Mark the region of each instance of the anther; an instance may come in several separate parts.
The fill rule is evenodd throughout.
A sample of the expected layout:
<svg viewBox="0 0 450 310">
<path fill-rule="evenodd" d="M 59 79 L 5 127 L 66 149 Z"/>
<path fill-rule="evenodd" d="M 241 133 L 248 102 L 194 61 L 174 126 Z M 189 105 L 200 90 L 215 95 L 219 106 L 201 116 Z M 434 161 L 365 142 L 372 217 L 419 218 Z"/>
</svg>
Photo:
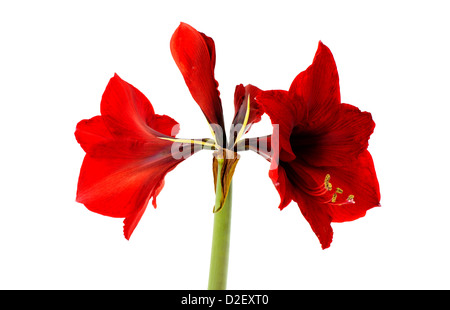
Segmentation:
<svg viewBox="0 0 450 310">
<path fill-rule="evenodd" d="M 335 193 L 334 193 L 331 200 L 332 203 L 335 203 L 337 198 L 337 194 Z"/>
<path fill-rule="evenodd" d="M 329 182 L 330 178 L 330 174 L 327 174 L 325 177 L 324 184 L 325 188 L 329 191 L 333 190 L 332 189 L 332 184 Z"/>
</svg>

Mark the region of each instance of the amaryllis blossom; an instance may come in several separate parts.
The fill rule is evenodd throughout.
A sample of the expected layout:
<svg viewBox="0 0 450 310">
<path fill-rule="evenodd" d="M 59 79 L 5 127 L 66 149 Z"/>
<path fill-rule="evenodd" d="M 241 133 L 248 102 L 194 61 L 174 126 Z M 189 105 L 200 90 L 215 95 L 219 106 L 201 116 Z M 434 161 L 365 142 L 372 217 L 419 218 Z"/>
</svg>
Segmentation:
<svg viewBox="0 0 450 310">
<path fill-rule="evenodd" d="M 210 125 L 214 139 L 180 139 L 174 138 L 179 130 L 179 124 L 169 116 L 156 114 L 149 100 L 137 89 L 120 78 L 117 74 L 109 81 L 101 100 L 101 115 L 78 123 L 75 134 L 77 140 L 86 153 L 80 172 L 76 200 L 93 212 L 112 217 L 124 218 L 124 235 L 128 240 L 142 216 L 150 199 L 156 209 L 156 198 L 163 187 L 165 175 L 186 159 L 200 150 L 206 148 L 222 152 L 227 145 L 221 102 L 217 82 L 214 77 L 215 57 L 216 58 L 214 41 L 185 23 L 181 23 L 172 36 L 170 47 L 174 59 L 181 72 L 194 99 L 198 104 Z M 259 121 L 262 113 L 254 99 L 259 90 L 255 87 L 239 85 L 236 88 L 235 102 L 236 114 L 232 127 L 237 129 L 237 134 L 231 133 L 232 139 L 230 149 L 235 149 L 235 140 L 248 130 L 252 123 Z M 225 161 L 226 168 L 221 170 L 223 187 L 228 188 L 238 157 L 235 155 Z M 246 112 L 249 106 L 254 107 L 251 113 Z"/>
<path fill-rule="evenodd" d="M 332 52 L 320 41 L 312 64 L 295 78 L 288 91 L 280 90 L 264 91 L 257 96 L 257 100 L 276 127 L 279 139 L 276 144 L 275 153 L 270 157 L 271 167 L 269 174 L 281 198 L 279 208 L 283 210 L 292 200 L 297 203 L 303 215 L 309 223 L 324 249 L 330 246 L 334 234 L 330 223 L 352 221 L 365 215 L 367 210 L 379 205 L 380 195 L 378 182 L 372 158 L 367 148 L 369 138 L 375 126 L 370 113 L 360 111 L 357 107 L 341 102 L 338 73 Z M 252 144 L 252 140 L 246 144 Z"/>
<path fill-rule="evenodd" d="M 146 208 L 149 199 L 153 198 L 152 204 L 156 207 L 156 197 L 164 185 L 164 176 L 177 165 L 192 153 L 190 147 L 186 154 L 177 159 L 172 156 L 171 152 L 173 142 L 159 138 L 162 137 L 173 137 L 177 132 L 176 127 L 178 123 L 170 117 L 156 114 L 149 100 L 138 90 L 115 74 L 108 84 L 102 98 L 101 105 L 101 115 L 78 123 L 75 134 L 78 141 L 86 153 L 81 169 L 78 184 L 77 201 L 82 203 L 90 210 L 107 216 L 124 218 L 124 235 L 128 240 Z M 184 143 L 179 147 L 186 147 Z"/>
</svg>

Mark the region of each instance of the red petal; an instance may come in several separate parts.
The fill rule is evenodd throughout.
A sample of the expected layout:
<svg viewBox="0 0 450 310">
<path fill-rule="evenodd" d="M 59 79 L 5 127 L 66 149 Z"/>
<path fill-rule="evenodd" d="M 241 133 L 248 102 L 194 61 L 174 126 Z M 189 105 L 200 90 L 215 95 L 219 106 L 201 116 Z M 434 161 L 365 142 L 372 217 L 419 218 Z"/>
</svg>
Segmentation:
<svg viewBox="0 0 450 310">
<path fill-rule="evenodd" d="M 339 79 L 334 59 L 330 51 L 326 46 L 319 42 L 319 46 L 311 66 L 297 76 L 292 83 L 289 92 L 280 90 L 264 91 L 256 98 L 258 103 L 262 105 L 266 114 L 271 118 L 272 124 L 280 126 L 280 159 L 284 161 L 289 161 L 294 159 L 296 155 L 292 149 L 290 143 L 291 134 L 294 130 L 302 135 L 306 135 L 312 139 L 319 133 L 325 129 L 329 129 L 335 122 L 336 109 L 340 107 L 340 102 Z"/>
<path fill-rule="evenodd" d="M 214 41 L 204 34 L 199 32 L 189 25 L 182 22 L 174 33 L 171 39 L 170 46 L 173 57 L 178 67 L 181 72 L 194 100 L 198 103 L 204 114 L 210 124 L 218 124 L 223 131 L 224 124 L 222 106 L 218 89 L 218 84 L 214 77 L 215 57 L 215 50 Z"/>
<path fill-rule="evenodd" d="M 327 209 L 320 204 L 309 196 L 301 195 L 297 195 L 296 200 L 302 214 L 310 225 L 313 231 L 316 235 L 321 245 L 322 249 L 328 248 L 331 244 L 333 237 L 333 231 L 331 225 L 331 218 Z"/>
<path fill-rule="evenodd" d="M 113 136 L 123 136 L 136 139 L 146 139 L 153 135 L 153 131 L 149 126 L 152 122 L 155 115 L 153 108 L 150 102 L 140 91 L 130 84 L 121 79 L 116 73 L 110 80 L 103 94 L 101 104 L 101 113 L 106 126 Z"/>
<path fill-rule="evenodd" d="M 320 41 L 312 65 L 298 75 L 291 84 L 289 91 L 299 101 L 298 108 L 303 110 L 302 113 L 308 123 L 312 123 L 316 122 L 323 123 L 328 118 L 333 116 L 334 108 L 341 103 L 340 98 L 339 78 L 335 62 L 331 51 Z"/>
<path fill-rule="evenodd" d="M 295 103 L 287 91 L 279 90 L 273 90 L 271 91 L 263 91 L 257 97 L 257 102 L 262 105 L 264 111 L 270 118 L 273 125 L 278 127 L 277 135 L 273 134 L 271 139 L 279 140 L 280 151 L 280 159 L 284 161 L 291 161 L 296 157 L 291 147 L 290 138 L 291 134 L 299 119 L 301 119 L 298 114 L 298 110 L 295 105 Z"/>
<path fill-rule="evenodd" d="M 323 249 L 329 247 L 332 241 L 333 233 L 330 223 L 331 223 L 331 217 L 328 212 L 324 203 L 316 200 L 315 197 L 310 195 L 311 190 L 303 179 L 305 175 L 298 175 L 298 170 L 283 162 L 274 165 L 275 161 L 272 159 L 272 166 L 269 172 L 269 176 L 272 180 L 280 196 L 280 203 L 279 207 L 282 211 L 293 199 L 297 203 L 303 215 L 310 225 L 320 242 Z M 298 183 L 294 181 L 300 181 Z"/>
<path fill-rule="evenodd" d="M 141 208 L 137 208 L 136 211 L 127 216 L 124 221 L 124 227 L 123 231 L 124 233 L 124 237 L 128 240 L 130 239 L 131 235 L 139 222 L 146 209 L 148 203 L 148 199 L 147 202 L 145 202 Z"/>
<path fill-rule="evenodd" d="M 293 190 L 289 187 L 292 187 L 288 180 L 284 168 L 279 166 L 275 166 L 277 167 L 269 170 L 269 176 L 272 180 L 272 181 L 280 196 L 280 203 L 278 208 L 281 210 L 288 206 L 294 197 L 292 196 Z M 271 162 L 274 163 L 274 161 Z"/>
<path fill-rule="evenodd" d="M 191 150 L 190 145 L 175 159 L 172 150 L 177 150 L 182 144 L 159 139 L 161 135 L 176 135 L 178 127 L 178 123 L 168 116 L 156 115 L 148 99 L 138 90 L 115 75 L 110 81 L 103 95 L 101 108 L 102 116 L 97 116 L 89 120 L 83 120 L 78 125 L 75 133 L 77 140 L 87 153 L 84 159 L 80 172 L 77 193 L 77 201 L 84 204 L 89 210 L 105 215 L 115 217 L 124 217 L 124 235 L 128 239 L 139 221 L 151 197 L 153 202 L 156 207 L 155 199 L 161 190 L 164 183 L 164 176 L 183 160 L 199 150 L 199 148 Z"/>
</svg>

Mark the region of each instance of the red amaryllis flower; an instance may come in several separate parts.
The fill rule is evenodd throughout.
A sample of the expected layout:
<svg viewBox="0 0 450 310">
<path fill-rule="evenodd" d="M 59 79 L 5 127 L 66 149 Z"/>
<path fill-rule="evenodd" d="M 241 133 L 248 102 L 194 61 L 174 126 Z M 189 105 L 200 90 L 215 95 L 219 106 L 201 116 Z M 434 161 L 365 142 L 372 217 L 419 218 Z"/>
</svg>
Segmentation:
<svg viewBox="0 0 450 310">
<path fill-rule="evenodd" d="M 365 215 L 367 210 L 379 205 L 380 195 L 378 182 L 372 158 L 367 149 L 369 138 L 375 126 L 370 113 L 361 111 L 352 105 L 341 103 L 338 73 L 332 53 L 325 45 L 320 42 L 311 66 L 297 76 L 291 84 L 289 91 L 277 90 L 261 92 L 257 97 L 257 102 L 269 116 L 277 131 L 278 139 L 273 154 L 262 154 L 272 162 L 269 174 L 281 198 L 280 209 L 286 207 L 291 201 L 295 201 L 321 243 L 323 249 L 329 247 L 332 241 L 333 233 L 330 222 L 352 221 Z M 255 150 L 255 140 L 246 141 L 248 148 Z"/>
<path fill-rule="evenodd" d="M 82 203 L 90 210 L 108 216 L 125 218 L 124 225 L 124 232 L 125 238 L 129 238 L 145 210 L 149 199 L 153 197 L 153 204 L 156 208 L 156 197 L 164 185 L 164 176 L 184 159 L 198 150 L 180 142 L 180 147 L 189 147 L 179 159 L 172 156 L 173 142 L 161 138 L 174 137 L 178 131 L 178 122 L 165 115 L 161 116 L 155 113 L 149 100 L 138 90 L 115 74 L 108 84 L 102 98 L 101 105 L 101 115 L 78 123 L 75 134 L 78 141 L 86 153 L 81 169 L 78 184 L 77 201 Z"/>
<path fill-rule="evenodd" d="M 180 139 L 174 138 L 180 129 L 178 123 L 168 116 L 156 114 L 149 100 L 137 89 L 116 75 L 109 81 L 101 101 L 101 115 L 78 123 L 75 134 L 77 140 L 86 153 L 80 172 L 76 200 L 84 205 L 90 210 L 107 216 L 124 218 L 124 237 L 129 239 L 145 210 L 150 198 L 156 208 L 156 198 L 163 187 L 165 175 L 185 159 L 202 149 L 223 150 L 227 144 L 221 103 L 217 82 L 214 77 L 215 57 L 214 41 L 185 23 L 181 23 L 172 36 L 170 46 L 173 57 L 181 72 L 193 97 L 200 107 L 210 125 L 214 139 Z M 235 128 L 245 127 L 235 133 L 231 132 L 232 139 L 230 149 L 234 147 L 236 141 L 251 125 L 259 120 L 262 113 L 254 99 L 259 90 L 254 86 L 237 85 L 235 100 L 236 116 L 233 122 Z M 224 176 L 221 180 L 225 199 L 237 159 L 233 157 L 221 172 Z M 254 108 L 252 112 L 248 113 L 250 105 Z"/>
</svg>

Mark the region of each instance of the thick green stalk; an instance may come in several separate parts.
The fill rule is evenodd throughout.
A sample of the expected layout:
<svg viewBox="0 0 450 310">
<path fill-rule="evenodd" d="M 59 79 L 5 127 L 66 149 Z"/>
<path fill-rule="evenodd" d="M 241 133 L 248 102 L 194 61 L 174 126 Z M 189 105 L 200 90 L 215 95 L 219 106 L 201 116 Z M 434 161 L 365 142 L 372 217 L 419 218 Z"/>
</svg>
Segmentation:
<svg viewBox="0 0 450 310">
<path fill-rule="evenodd" d="M 231 220 L 232 198 L 232 185 L 230 182 L 229 190 L 222 209 L 214 214 L 214 221 L 213 236 L 211 254 L 210 268 L 208 288 L 210 290 L 225 290 L 227 282 L 228 263 L 229 255 L 230 233 Z M 216 196 L 215 211 L 219 208 L 220 203 L 223 193 L 220 179 L 224 161 L 223 159 L 218 159 L 218 164 L 216 186 Z"/>
</svg>

